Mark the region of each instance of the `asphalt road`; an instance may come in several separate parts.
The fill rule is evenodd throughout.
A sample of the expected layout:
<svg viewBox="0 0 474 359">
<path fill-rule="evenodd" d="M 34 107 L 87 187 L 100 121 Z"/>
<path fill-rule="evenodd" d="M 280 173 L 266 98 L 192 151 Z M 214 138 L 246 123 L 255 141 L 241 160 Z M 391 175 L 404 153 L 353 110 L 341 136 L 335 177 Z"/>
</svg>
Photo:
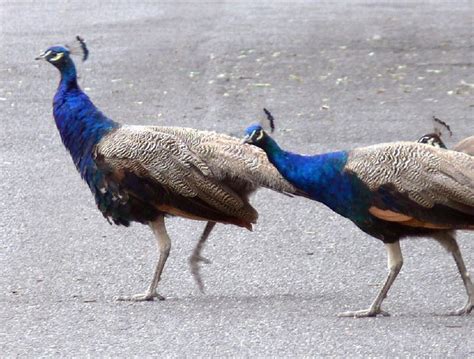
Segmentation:
<svg viewBox="0 0 474 359">
<path fill-rule="evenodd" d="M 214 262 L 203 269 L 207 292 L 201 295 L 193 281 L 186 261 L 204 224 L 180 219 L 167 220 L 174 246 L 159 289 L 167 301 L 135 304 L 116 302 L 112 298 L 145 290 L 156 260 L 154 241 L 148 228 L 136 224 L 128 229 L 109 226 L 96 209 L 86 185 L 82 183 L 60 141 L 51 115 L 51 102 L 59 78 L 56 69 L 32 59 L 50 45 L 71 41 L 77 33 L 86 38 L 91 52 L 90 61 L 78 65 L 81 85 L 107 115 L 123 123 L 188 126 L 240 135 L 247 125 L 260 119 L 265 106 L 277 117 L 277 140 L 292 151 L 313 153 L 397 140 L 413 140 L 432 129 L 430 118 L 434 115 L 450 123 L 455 135 L 446 139 L 450 145 L 474 131 L 473 3 L 468 1 L 432 2 L 353 1 L 345 3 L 253 1 L 85 2 L 1 1 L 0 124 L 0 356 L 175 356 L 325 356 L 378 357 L 393 356 L 474 357 L 474 317 L 447 317 L 442 314 L 465 304 L 464 288 L 451 257 L 437 244 L 425 238 L 402 242 L 405 264 L 383 307 L 393 314 L 387 318 L 356 319 L 335 317 L 337 312 L 368 307 L 387 271 L 384 246 L 319 204 L 300 199 L 287 198 L 266 190 L 258 193 L 253 202 L 262 215 L 253 233 L 229 226 L 217 226 L 204 253 Z M 474 272 L 474 233 L 458 233 L 467 266 Z"/>
</svg>

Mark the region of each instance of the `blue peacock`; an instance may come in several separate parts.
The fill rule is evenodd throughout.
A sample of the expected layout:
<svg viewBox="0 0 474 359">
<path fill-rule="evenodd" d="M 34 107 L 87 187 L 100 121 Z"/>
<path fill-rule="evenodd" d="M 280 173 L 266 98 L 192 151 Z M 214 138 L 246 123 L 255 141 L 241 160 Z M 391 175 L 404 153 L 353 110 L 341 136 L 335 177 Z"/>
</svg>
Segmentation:
<svg viewBox="0 0 474 359">
<path fill-rule="evenodd" d="M 240 139 L 217 133 L 177 127 L 123 125 L 110 119 L 100 111 L 78 85 L 76 68 L 71 56 L 79 48 L 87 59 L 88 50 L 83 40 L 79 38 L 78 46 L 54 46 L 49 48 L 37 58 L 48 62 L 59 70 L 61 77 L 53 103 L 53 115 L 63 143 L 69 152 L 79 173 L 88 185 L 102 214 L 113 224 L 128 226 L 132 221 L 150 225 L 158 245 L 159 257 L 152 280 L 147 290 L 142 294 L 120 297 L 118 299 L 137 301 L 163 299 L 156 290 L 171 247 L 171 241 L 167 233 L 164 220 L 165 216 L 178 216 L 191 219 L 207 221 L 206 227 L 190 259 L 192 271 L 201 289 L 202 283 L 197 264 L 205 259 L 200 254 L 204 243 L 216 223 L 231 224 L 250 229 L 257 219 L 258 213 L 249 202 L 249 195 L 260 187 L 266 187 L 281 192 L 290 194 L 299 192 L 283 178 L 269 162 L 264 152 L 256 147 L 242 144 Z"/>
<path fill-rule="evenodd" d="M 321 202 L 340 215 L 350 220 L 364 232 L 382 241 L 387 251 L 389 273 L 380 291 L 368 310 L 341 312 L 340 316 L 370 317 L 389 314 L 380 307 L 402 266 L 403 260 L 399 240 L 409 236 L 429 236 L 435 239 L 452 254 L 464 283 L 468 298 L 464 307 L 451 313 L 456 316 L 472 312 L 474 301 L 474 288 L 453 232 L 458 229 L 474 230 L 474 158 L 466 154 L 413 142 L 396 142 L 342 151 L 306 156 L 284 151 L 258 124 L 246 128 L 245 142 L 257 146 L 265 151 L 270 161 L 287 180 L 314 200 Z"/>
</svg>

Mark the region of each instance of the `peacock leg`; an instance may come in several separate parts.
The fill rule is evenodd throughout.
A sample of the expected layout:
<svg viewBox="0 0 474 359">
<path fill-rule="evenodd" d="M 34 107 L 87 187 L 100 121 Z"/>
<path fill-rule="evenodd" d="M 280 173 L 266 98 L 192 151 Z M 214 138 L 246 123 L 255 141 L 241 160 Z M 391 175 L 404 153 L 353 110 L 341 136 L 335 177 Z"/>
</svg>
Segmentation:
<svg viewBox="0 0 474 359">
<path fill-rule="evenodd" d="M 189 263 L 191 268 L 191 272 L 201 292 L 204 292 L 204 286 L 200 272 L 199 262 L 203 262 L 207 264 L 212 263 L 208 259 L 204 258 L 201 254 L 202 249 L 212 230 L 216 224 L 216 222 L 208 221 L 206 226 L 197 244 L 194 249 L 192 254 L 189 259 Z"/>
<path fill-rule="evenodd" d="M 146 292 L 144 293 L 126 297 L 118 297 L 117 300 L 122 301 L 150 301 L 156 298 L 159 300 L 164 300 L 165 298 L 158 294 L 156 290 L 164 267 L 170 251 L 171 246 L 171 242 L 166 230 L 164 220 L 164 216 L 160 216 L 154 221 L 149 223 L 150 226 L 156 239 L 159 251 L 159 259 L 155 269 L 153 278 Z"/>
<path fill-rule="evenodd" d="M 471 313 L 474 307 L 474 287 L 466 267 L 456 240 L 452 233 L 448 232 L 446 233 L 442 233 L 436 236 L 435 239 L 452 254 L 464 284 L 468 297 L 467 304 L 466 302 L 465 306 L 457 310 L 450 312 L 449 315 L 466 315 Z"/>
<path fill-rule="evenodd" d="M 381 309 L 381 305 L 402 267 L 403 263 L 403 259 L 399 241 L 392 243 L 386 243 L 385 247 L 387 251 L 388 259 L 388 265 L 389 273 L 383 286 L 374 301 L 368 309 L 356 311 L 349 311 L 338 314 L 341 317 L 374 317 L 380 314 L 384 316 L 389 316 L 389 314 Z"/>
</svg>

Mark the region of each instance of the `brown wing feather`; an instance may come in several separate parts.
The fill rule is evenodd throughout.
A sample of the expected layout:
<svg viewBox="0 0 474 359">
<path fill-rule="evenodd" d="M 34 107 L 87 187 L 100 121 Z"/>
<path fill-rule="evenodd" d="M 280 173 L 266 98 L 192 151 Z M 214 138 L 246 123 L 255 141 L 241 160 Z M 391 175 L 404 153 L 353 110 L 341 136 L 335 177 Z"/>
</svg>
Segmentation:
<svg viewBox="0 0 474 359">
<path fill-rule="evenodd" d="M 269 162 L 264 152 L 253 146 L 244 145 L 236 138 L 211 132 L 171 127 L 123 126 L 105 137 L 96 148 L 96 155 L 113 173 L 130 172 L 142 178 L 151 179 L 159 187 L 175 196 L 188 201 L 189 205 L 183 205 L 181 209 L 165 203 L 156 203 L 157 208 L 165 212 L 191 218 L 215 220 L 216 211 L 223 214 L 243 220 L 246 227 L 256 222 L 258 214 L 248 201 L 248 195 L 259 187 L 267 187 L 283 192 L 293 193 L 297 190 L 283 179 L 273 166 Z M 202 210 L 197 210 L 191 205 L 193 201 L 198 201 L 201 208 L 207 206 L 214 213 L 213 217 L 206 217 Z"/>
<path fill-rule="evenodd" d="M 373 202 L 369 212 L 376 218 L 401 225 L 411 227 L 437 229 L 474 228 L 474 158 L 465 154 L 409 142 L 399 142 L 368 147 L 354 150 L 350 154 L 346 168 L 356 174 L 373 192 Z"/>
<path fill-rule="evenodd" d="M 453 147 L 454 152 L 455 151 L 461 152 L 471 155 L 469 156 L 474 156 L 474 136 L 471 136 L 461 141 Z"/>
<path fill-rule="evenodd" d="M 390 222 L 395 222 L 401 225 L 412 227 L 417 227 L 435 229 L 451 229 L 453 225 L 433 223 L 428 221 L 419 220 L 413 216 L 410 216 L 400 213 L 389 210 L 383 210 L 374 206 L 369 208 L 369 212 L 374 216 L 382 220 Z"/>
<path fill-rule="evenodd" d="M 459 209 L 474 207 L 474 158 L 466 154 L 442 149 L 411 142 L 398 142 L 367 147 L 354 150 L 350 152 L 346 169 L 353 172 L 374 192 L 383 186 L 392 186 L 398 193 L 406 195 L 409 199 L 426 208 L 432 208 L 436 203 Z"/>
<path fill-rule="evenodd" d="M 147 131 L 157 132 L 165 134 L 169 134 L 180 138 L 188 147 L 191 150 L 204 161 L 211 171 L 213 176 L 219 180 L 234 180 L 254 184 L 255 188 L 260 187 L 265 187 L 278 191 L 292 194 L 300 192 L 283 178 L 276 169 L 269 161 L 264 151 L 253 145 L 243 144 L 241 139 L 214 132 L 205 131 L 201 131 L 189 128 L 173 127 L 147 127 Z"/>
</svg>

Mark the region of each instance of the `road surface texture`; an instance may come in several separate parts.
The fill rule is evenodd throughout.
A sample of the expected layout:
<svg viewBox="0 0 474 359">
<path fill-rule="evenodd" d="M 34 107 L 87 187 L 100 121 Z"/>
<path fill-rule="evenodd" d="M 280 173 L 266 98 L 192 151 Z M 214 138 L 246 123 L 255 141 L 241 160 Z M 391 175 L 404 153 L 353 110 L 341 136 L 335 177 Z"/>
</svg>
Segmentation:
<svg viewBox="0 0 474 359">
<path fill-rule="evenodd" d="M 432 129 L 432 115 L 449 122 L 455 135 L 446 138 L 449 145 L 474 132 L 473 3 L 468 1 L 353 1 L 349 2 L 269 1 L 154 1 L 87 2 L 75 0 L 65 2 L 1 1 L 0 124 L 0 268 L 0 356 L 55 356 L 59 357 L 102 356 L 265 356 L 292 357 L 311 356 L 390 357 L 395 356 L 474 357 L 474 317 L 447 317 L 442 314 L 462 306 L 467 298 L 453 260 L 438 244 L 426 238 L 402 242 L 405 264 L 384 305 L 392 317 L 363 319 L 337 318 L 337 312 L 368 307 L 386 274 L 386 256 L 382 243 L 360 232 L 355 226 L 314 201 L 288 198 L 266 190 L 257 193 L 253 202 L 262 215 L 253 233 L 233 226 L 217 225 L 204 254 L 213 261 L 202 269 L 207 291 L 201 295 L 190 274 L 187 259 L 205 223 L 174 218 L 167 221 L 173 245 L 159 290 L 168 299 L 163 302 L 131 303 L 116 302 L 113 297 L 143 291 L 148 284 L 157 257 L 150 229 L 138 224 L 127 229 L 110 226 L 98 212 L 86 185 L 82 182 L 60 140 L 52 118 L 52 101 L 59 75 L 51 65 L 32 59 L 52 44 L 70 42 L 78 33 L 88 40 L 90 61 L 78 64 L 81 85 L 100 108 L 113 119 L 130 124 L 187 126 L 240 135 L 246 126 L 263 118 L 263 106 L 271 110 L 277 121 L 276 139 L 286 148 L 297 152 L 314 153 L 398 140 L 414 140 Z M 458 235 L 468 268 L 474 273 L 474 234 L 465 232 Z"/>
</svg>

